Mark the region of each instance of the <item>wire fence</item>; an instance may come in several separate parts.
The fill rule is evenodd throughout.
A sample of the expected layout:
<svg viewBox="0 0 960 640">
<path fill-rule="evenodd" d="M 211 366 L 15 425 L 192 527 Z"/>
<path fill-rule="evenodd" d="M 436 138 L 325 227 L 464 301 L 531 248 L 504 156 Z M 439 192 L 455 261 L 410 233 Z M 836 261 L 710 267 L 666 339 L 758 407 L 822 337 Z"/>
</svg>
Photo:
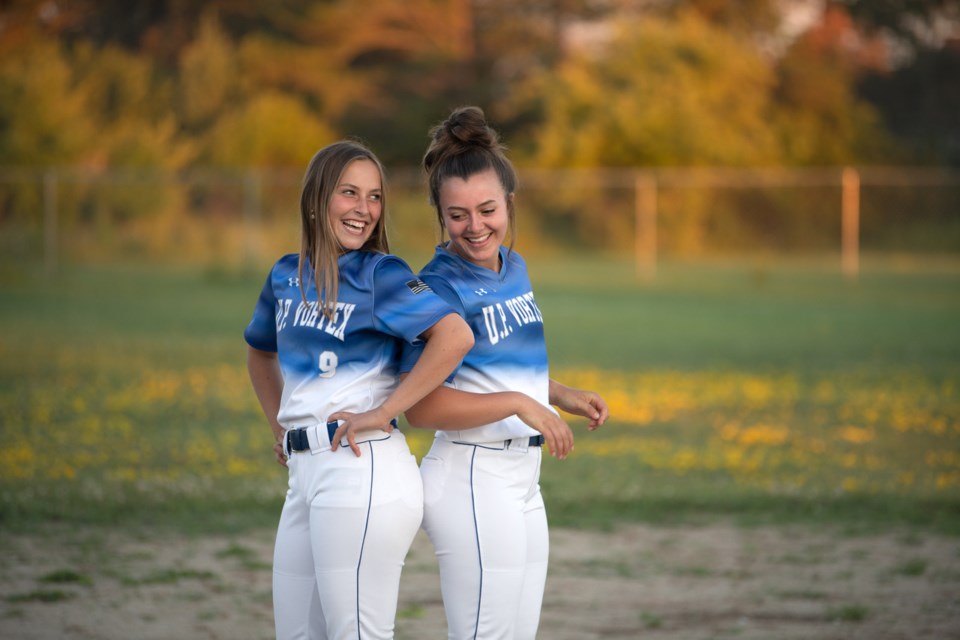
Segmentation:
<svg viewBox="0 0 960 640">
<path fill-rule="evenodd" d="M 655 278 L 659 261 L 721 255 L 837 255 L 838 266 L 849 279 L 858 277 L 861 252 L 909 254 L 960 254 L 960 170 L 941 168 L 835 168 L 799 169 L 678 169 L 558 170 L 521 169 L 522 184 L 517 196 L 518 227 L 517 247 L 526 253 L 584 251 L 633 256 L 639 278 Z M 301 171 L 253 168 L 237 170 L 195 169 L 178 173 L 149 170 L 88 170 L 52 168 L 0 170 L 0 249 L 3 261 L 40 262 L 52 273 L 67 264 L 109 261 L 139 261 L 233 265 L 266 262 L 299 246 L 298 209 Z M 424 180 L 415 169 L 392 171 L 388 178 L 389 233 L 395 250 L 429 251 L 438 238 L 436 216 L 427 202 Z"/>
</svg>

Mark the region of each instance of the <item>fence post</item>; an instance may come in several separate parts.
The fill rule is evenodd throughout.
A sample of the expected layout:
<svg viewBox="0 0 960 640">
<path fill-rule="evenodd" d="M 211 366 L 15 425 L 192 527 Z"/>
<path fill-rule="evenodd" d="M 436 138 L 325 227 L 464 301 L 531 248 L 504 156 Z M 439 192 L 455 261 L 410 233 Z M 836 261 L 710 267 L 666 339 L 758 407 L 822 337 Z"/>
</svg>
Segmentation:
<svg viewBox="0 0 960 640">
<path fill-rule="evenodd" d="M 638 172 L 635 176 L 635 254 L 637 276 L 649 280 L 655 279 L 657 267 L 657 185 L 655 177 L 647 172 Z"/>
<path fill-rule="evenodd" d="M 244 195 L 244 202 L 243 211 L 245 234 L 245 264 L 254 265 L 259 254 L 259 237 L 261 213 L 261 189 L 262 177 L 259 171 L 255 169 L 249 169 L 245 174 L 243 179 Z"/>
<path fill-rule="evenodd" d="M 49 169 L 44 172 L 42 181 L 43 199 L 44 247 L 44 260 L 46 272 L 53 275 L 58 269 L 58 202 L 58 187 L 56 170 Z"/>
<path fill-rule="evenodd" d="M 841 181 L 842 189 L 842 214 L 841 263 L 843 275 L 849 280 L 857 281 L 859 274 L 859 234 L 860 202 L 860 178 L 858 173 L 855 169 L 847 167 L 843 169 Z"/>
</svg>

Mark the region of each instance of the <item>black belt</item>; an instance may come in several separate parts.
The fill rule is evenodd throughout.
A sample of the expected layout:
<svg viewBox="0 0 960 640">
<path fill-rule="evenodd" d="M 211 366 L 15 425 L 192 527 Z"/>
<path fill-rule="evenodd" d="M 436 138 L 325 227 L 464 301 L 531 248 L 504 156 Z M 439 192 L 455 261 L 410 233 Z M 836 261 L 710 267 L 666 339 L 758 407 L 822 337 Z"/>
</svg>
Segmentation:
<svg viewBox="0 0 960 640">
<path fill-rule="evenodd" d="M 455 440 L 451 441 L 454 444 L 472 446 L 494 450 L 508 450 L 515 439 L 520 441 L 521 437 L 502 441 L 490 442 L 468 442 Z M 539 447 L 543 445 L 545 441 L 543 434 L 529 437 L 527 443 L 528 447 Z"/>
<path fill-rule="evenodd" d="M 286 445 L 289 452 L 296 452 L 305 451 L 310 449 L 309 439 L 306 432 L 306 428 L 302 427 L 288 430 L 285 435 Z M 328 439 L 331 443 L 335 433 L 339 425 L 338 421 L 331 421 L 327 423 Z M 399 429 L 396 419 L 392 419 L 390 423 L 394 428 Z"/>
</svg>

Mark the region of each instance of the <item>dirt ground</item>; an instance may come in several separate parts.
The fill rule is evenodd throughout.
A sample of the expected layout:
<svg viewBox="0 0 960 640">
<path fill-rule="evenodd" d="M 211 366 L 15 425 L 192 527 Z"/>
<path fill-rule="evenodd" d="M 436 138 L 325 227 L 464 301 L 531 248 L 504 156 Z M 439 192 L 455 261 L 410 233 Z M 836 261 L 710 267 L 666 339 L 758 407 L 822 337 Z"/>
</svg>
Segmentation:
<svg viewBox="0 0 960 640">
<path fill-rule="evenodd" d="M 861 639 L 878 640 L 960 639 L 960 539 L 923 532 L 891 531 L 863 537 L 793 525 L 746 528 L 718 522 L 694 527 L 622 526 L 611 532 L 554 529 L 551 533 L 551 566 L 538 638 L 545 640 L 587 640 L 597 638 L 641 638 L 647 640 L 680 640 L 734 638 L 742 640 Z M 60 639 L 253 639 L 273 637 L 270 580 L 273 529 L 237 537 L 178 538 L 73 529 L 29 536 L 0 534 L 0 638 L 7 640 Z M 402 582 L 396 637 L 400 640 L 445 638 L 445 627 L 435 561 L 428 539 L 420 533 L 410 553 Z"/>
</svg>

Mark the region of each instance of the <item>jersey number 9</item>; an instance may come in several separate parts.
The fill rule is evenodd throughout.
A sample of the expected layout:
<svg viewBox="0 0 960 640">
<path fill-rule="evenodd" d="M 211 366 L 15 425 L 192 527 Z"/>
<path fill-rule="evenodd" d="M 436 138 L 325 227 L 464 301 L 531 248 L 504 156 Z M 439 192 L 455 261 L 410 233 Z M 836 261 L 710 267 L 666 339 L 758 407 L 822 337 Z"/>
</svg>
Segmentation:
<svg viewBox="0 0 960 640">
<path fill-rule="evenodd" d="M 323 351 L 319 357 L 319 368 L 321 372 L 320 377 L 325 378 L 329 378 L 334 376 L 338 365 L 338 358 L 335 352 L 329 351 Z"/>
</svg>

